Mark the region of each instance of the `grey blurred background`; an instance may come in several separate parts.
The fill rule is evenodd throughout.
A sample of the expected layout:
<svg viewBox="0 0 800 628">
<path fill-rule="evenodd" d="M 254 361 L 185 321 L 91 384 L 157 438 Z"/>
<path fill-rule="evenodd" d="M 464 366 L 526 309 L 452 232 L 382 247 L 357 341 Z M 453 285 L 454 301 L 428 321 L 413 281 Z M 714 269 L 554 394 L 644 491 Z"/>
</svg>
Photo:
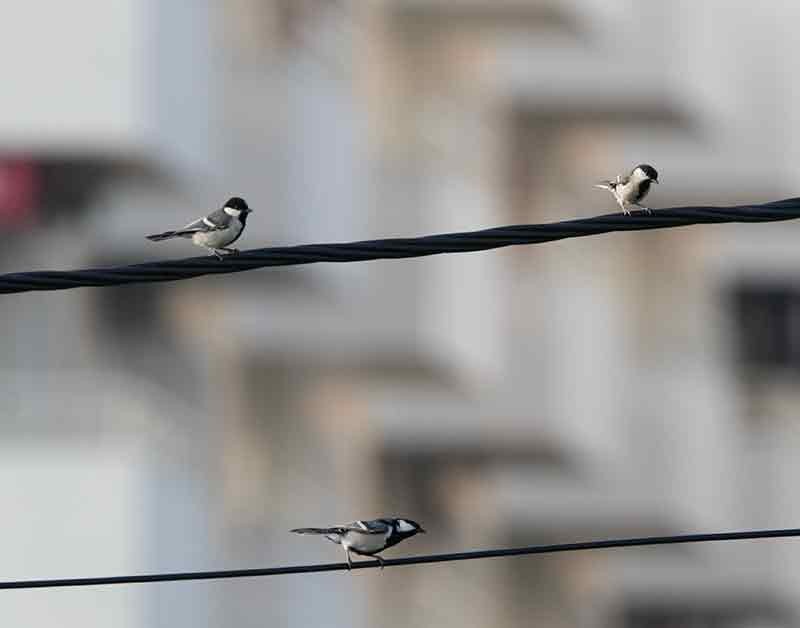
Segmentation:
<svg viewBox="0 0 800 628">
<path fill-rule="evenodd" d="M 290 536 L 288 528 L 401 514 L 421 521 L 430 532 L 388 552 L 386 556 L 607 537 L 798 525 L 800 502 L 795 490 L 800 446 L 800 224 L 716 226 L 590 238 L 512 250 L 405 261 L 297 267 L 166 284 L 1 297 L 0 580 L 255 567 L 342 560 L 340 549 L 322 540 Z M 186 223 L 236 194 L 255 209 L 241 247 L 409 235 L 587 216 L 616 210 L 611 198 L 590 185 L 646 161 L 660 169 L 662 183 L 647 200 L 652 207 L 767 201 L 796 195 L 800 181 L 800 72 L 796 60 L 797 1 L 691 0 L 79 0 L 4 0 L 0 48 L 0 272 L 84 267 L 200 254 L 185 242 L 149 243 L 142 236 Z M 760 628 L 798 625 L 800 552 L 793 540 L 624 550 L 279 578 L 1 593 L 3 626 L 128 627 L 399 626 L 641 628 Z"/>
</svg>

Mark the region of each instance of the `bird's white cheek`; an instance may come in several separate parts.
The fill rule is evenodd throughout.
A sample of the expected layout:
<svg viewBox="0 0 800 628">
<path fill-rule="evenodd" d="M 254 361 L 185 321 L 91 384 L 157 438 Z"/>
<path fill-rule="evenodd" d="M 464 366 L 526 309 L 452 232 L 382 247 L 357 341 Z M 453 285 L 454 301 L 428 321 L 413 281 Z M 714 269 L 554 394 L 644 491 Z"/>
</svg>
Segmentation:
<svg viewBox="0 0 800 628">
<path fill-rule="evenodd" d="M 397 527 L 399 531 L 405 533 L 413 531 L 416 528 L 410 524 L 405 521 L 399 521 Z"/>
</svg>

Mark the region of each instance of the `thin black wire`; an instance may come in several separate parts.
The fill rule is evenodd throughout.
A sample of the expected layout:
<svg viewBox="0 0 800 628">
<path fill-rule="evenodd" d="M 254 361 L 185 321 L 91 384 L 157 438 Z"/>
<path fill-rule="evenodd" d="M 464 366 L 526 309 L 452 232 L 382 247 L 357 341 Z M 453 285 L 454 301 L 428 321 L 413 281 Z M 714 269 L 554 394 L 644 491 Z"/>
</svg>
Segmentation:
<svg viewBox="0 0 800 628">
<path fill-rule="evenodd" d="M 719 533 L 695 534 L 617 539 L 487 550 L 417 556 L 383 560 L 385 567 L 460 561 L 490 558 L 630 547 L 724 541 L 783 538 L 800 536 L 800 528 Z M 0 589 L 17 589 L 73 587 L 196 580 L 222 579 L 316 573 L 348 570 L 347 563 L 328 563 L 322 564 L 253 569 L 155 574 L 129 576 L 15 581 L 0 582 Z M 353 562 L 353 569 L 375 568 L 381 565 L 375 560 Z"/>
<path fill-rule="evenodd" d="M 233 273 L 268 267 L 330 262 L 352 262 L 372 260 L 409 258 L 449 253 L 472 252 L 526 244 L 534 244 L 619 231 L 634 231 L 670 228 L 701 224 L 737 222 L 751 223 L 781 221 L 800 218 L 800 197 L 762 204 L 727 207 L 688 207 L 657 210 L 653 213 L 628 216 L 613 214 L 553 223 L 521 225 L 492 228 L 478 231 L 341 243 L 315 244 L 255 249 L 219 260 L 212 256 L 146 263 L 125 266 L 67 271 L 35 271 L 0 275 L 0 294 L 155 282 L 183 280 L 204 275 Z"/>
</svg>

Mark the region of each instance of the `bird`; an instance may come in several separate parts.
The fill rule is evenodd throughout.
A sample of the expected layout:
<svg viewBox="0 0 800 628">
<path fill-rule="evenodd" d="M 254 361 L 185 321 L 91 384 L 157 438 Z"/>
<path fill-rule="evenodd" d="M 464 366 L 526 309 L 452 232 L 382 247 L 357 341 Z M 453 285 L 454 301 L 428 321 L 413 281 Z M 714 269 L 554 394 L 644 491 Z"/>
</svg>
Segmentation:
<svg viewBox="0 0 800 628">
<path fill-rule="evenodd" d="M 621 208 L 624 214 L 631 215 L 630 206 L 651 213 L 651 209 L 640 204 L 648 193 L 652 182 L 659 183 L 657 171 L 652 166 L 645 164 L 640 164 L 633 169 L 629 175 L 617 175 L 616 179 L 602 181 L 593 187 L 610 191 Z"/>
<path fill-rule="evenodd" d="M 157 242 L 177 237 L 191 239 L 194 244 L 203 247 L 216 256 L 219 260 L 223 259 L 222 251 L 228 254 L 239 254 L 238 249 L 229 248 L 241 235 L 245 228 L 248 215 L 252 212 L 245 200 L 239 197 L 232 197 L 219 209 L 202 218 L 196 220 L 179 229 L 146 236 L 148 240 Z"/>
<path fill-rule="evenodd" d="M 347 524 L 324 528 L 297 528 L 290 531 L 294 533 L 305 535 L 323 535 L 329 540 L 342 546 L 346 553 L 348 569 L 352 569 L 351 552 L 360 555 L 376 558 L 383 570 L 385 561 L 377 554 L 419 533 L 427 533 L 420 524 L 412 520 L 404 518 L 380 518 L 371 520 L 360 520 Z"/>
</svg>

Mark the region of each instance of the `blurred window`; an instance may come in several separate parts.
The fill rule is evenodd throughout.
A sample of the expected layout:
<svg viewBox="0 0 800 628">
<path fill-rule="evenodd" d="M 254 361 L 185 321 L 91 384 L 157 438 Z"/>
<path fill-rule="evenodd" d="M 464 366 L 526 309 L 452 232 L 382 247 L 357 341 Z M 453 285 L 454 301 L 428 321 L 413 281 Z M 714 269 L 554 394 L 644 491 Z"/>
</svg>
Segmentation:
<svg viewBox="0 0 800 628">
<path fill-rule="evenodd" d="M 649 608 L 644 607 L 631 609 L 626 613 L 622 624 L 623 628 L 742 628 L 746 627 L 771 628 L 787 628 L 794 625 L 786 613 L 778 608 L 759 605 L 738 605 L 732 602 L 720 608 L 701 605 L 688 607 L 679 605 L 668 608 L 655 607 Z"/>
<path fill-rule="evenodd" d="M 800 370 L 800 287 L 790 282 L 780 283 L 747 282 L 734 287 L 732 301 L 739 358 L 745 367 L 774 368 Z"/>
</svg>

